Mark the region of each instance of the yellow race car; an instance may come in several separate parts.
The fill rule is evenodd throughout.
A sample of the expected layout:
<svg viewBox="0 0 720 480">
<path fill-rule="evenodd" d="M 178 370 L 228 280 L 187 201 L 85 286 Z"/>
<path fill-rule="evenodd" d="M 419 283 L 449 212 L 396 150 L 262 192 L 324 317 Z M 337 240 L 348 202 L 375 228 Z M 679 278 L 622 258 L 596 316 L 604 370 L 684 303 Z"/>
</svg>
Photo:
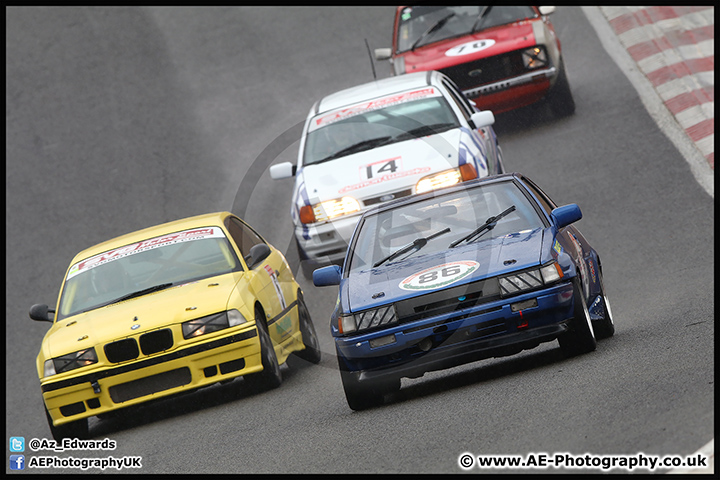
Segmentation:
<svg viewBox="0 0 720 480">
<path fill-rule="evenodd" d="M 34 305 L 29 312 L 33 320 L 52 322 L 37 357 L 37 368 L 50 429 L 55 439 L 87 436 L 89 417 L 242 376 L 252 388 L 267 389 L 279 386 L 282 380 L 280 367 L 292 352 L 312 363 L 319 363 L 321 355 L 318 339 L 301 291 L 283 255 L 241 219 L 226 211 L 179 220 L 122 236 L 83 251 L 74 258 L 66 274 L 55 310 L 45 305 Z"/>
</svg>

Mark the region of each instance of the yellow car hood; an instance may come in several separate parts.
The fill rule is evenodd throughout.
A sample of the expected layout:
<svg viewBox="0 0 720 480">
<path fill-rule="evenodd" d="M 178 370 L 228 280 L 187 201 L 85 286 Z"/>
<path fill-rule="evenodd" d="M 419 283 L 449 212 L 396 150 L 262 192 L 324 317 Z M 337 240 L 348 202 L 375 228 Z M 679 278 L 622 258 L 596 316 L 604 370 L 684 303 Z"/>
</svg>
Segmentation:
<svg viewBox="0 0 720 480">
<path fill-rule="evenodd" d="M 164 290 L 103 307 L 72 317 L 55 324 L 47 334 L 44 342 L 50 357 L 54 357 L 110 342 L 215 313 L 226 310 L 229 298 L 243 276 L 243 273 L 234 273 L 172 287 Z"/>
</svg>

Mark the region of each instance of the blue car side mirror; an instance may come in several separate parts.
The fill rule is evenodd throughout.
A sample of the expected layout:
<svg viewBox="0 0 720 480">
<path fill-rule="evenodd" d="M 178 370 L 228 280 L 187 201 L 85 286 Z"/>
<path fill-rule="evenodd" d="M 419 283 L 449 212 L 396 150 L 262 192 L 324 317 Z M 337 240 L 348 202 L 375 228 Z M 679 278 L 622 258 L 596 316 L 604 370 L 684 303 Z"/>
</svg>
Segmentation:
<svg viewBox="0 0 720 480">
<path fill-rule="evenodd" d="M 582 213 L 578 205 L 573 203 L 556 208 L 550 213 L 558 229 L 562 228 L 575 222 L 582 218 Z"/>
<path fill-rule="evenodd" d="M 313 284 L 318 287 L 322 286 L 326 286 L 339 285 L 341 277 L 341 268 L 337 265 L 329 265 L 331 266 L 324 267 L 314 270 L 313 275 Z"/>
</svg>

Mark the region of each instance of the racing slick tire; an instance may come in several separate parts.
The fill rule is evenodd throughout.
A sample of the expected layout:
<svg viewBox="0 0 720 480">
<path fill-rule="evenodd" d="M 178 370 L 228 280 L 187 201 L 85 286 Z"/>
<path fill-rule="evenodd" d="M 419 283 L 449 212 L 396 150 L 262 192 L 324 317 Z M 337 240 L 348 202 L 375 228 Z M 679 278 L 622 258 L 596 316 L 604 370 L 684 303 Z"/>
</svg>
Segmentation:
<svg viewBox="0 0 720 480">
<path fill-rule="evenodd" d="M 301 292 L 298 290 L 297 299 L 298 305 L 299 327 L 302 334 L 302 339 L 305 349 L 294 353 L 297 357 L 301 358 L 313 364 L 318 364 L 321 359 L 321 352 L 315 328 Z"/>
<path fill-rule="evenodd" d="M 575 356 L 581 354 L 588 353 L 595 350 L 597 344 L 588 308 L 585 299 L 582 294 L 582 289 L 579 281 L 576 277 L 573 282 L 574 315 L 570 325 L 570 330 L 558 337 L 558 341 L 561 349 L 566 356 Z"/>
<path fill-rule="evenodd" d="M 400 379 L 398 378 L 391 381 L 381 382 L 364 382 L 361 384 L 355 380 L 353 376 L 346 370 L 338 352 L 338 360 L 342 383 L 348 405 L 353 410 L 359 411 L 378 406 L 383 404 L 385 394 L 394 392 L 400 390 Z"/>
<path fill-rule="evenodd" d="M 52 419 L 46 407 L 45 409 L 46 416 L 53 439 L 60 443 L 65 438 L 73 438 L 84 439 L 88 437 L 89 430 L 88 427 L 88 420 L 85 418 L 58 426 L 54 426 Z"/>
<path fill-rule="evenodd" d="M 600 320 L 595 320 L 593 323 L 593 328 L 597 339 L 602 339 L 612 337 L 615 332 L 615 328 L 610 305 L 605 291 L 602 272 L 599 272 L 599 281 L 601 289 L 600 296 L 605 317 Z"/>
<path fill-rule="evenodd" d="M 571 115 L 575 112 L 576 107 L 567 77 L 564 61 L 562 62 L 560 68 L 560 72 L 554 85 L 546 97 L 549 103 L 551 111 L 558 117 L 563 117 Z"/>
<path fill-rule="evenodd" d="M 265 316 L 263 310 L 258 306 L 256 306 L 255 313 L 255 318 L 261 349 L 261 355 L 263 370 L 260 372 L 245 376 L 245 381 L 254 389 L 263 391 L 273 389 L 279 387 L 282 382 L 282 375 L 279 364 L 267 326 L 264 320 Z"/>
</svg>

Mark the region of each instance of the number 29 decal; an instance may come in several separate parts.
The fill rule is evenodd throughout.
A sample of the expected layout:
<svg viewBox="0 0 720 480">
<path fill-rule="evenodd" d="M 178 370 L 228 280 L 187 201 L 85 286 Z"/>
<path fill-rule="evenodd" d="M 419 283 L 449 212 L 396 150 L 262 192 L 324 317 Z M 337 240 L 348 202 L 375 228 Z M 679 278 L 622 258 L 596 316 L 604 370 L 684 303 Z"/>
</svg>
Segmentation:
<svg viewBox="0 0 720 480">
<path fill-rule="evenodd" d="M 474 261 L 457 261 L 429 268 L 405 278 L 399 285 L 400 289 L 415 291 L 436 289 L 453 283 L 467 276 L 476 270 L 480 265 Z"/>
</svg>

